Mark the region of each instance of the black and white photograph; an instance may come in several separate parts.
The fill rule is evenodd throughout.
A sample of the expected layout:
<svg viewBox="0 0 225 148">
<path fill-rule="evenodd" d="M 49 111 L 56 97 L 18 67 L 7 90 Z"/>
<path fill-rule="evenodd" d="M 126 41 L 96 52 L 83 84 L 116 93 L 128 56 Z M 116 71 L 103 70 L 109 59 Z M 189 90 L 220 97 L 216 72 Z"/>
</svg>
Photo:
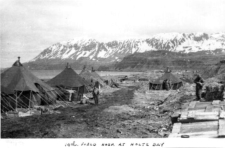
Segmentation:
<svg viewBox="0 0 225 148">
<path fill-rule="evenodd" d="M 26 141 L 38 139 L 37 145 L 44 144 L 40 140 L 51 139 L 56 146 L 63 147 L 159 147 L 225 147 L 225 144 L 220 145 L 225 137 L 225 4 L 225 0 L 0 0 L 0 27 L 1 113 L 1 143 L 9 147 L 21 146 L 28 147 Z M 178 144 L 172 141 L 184 141 Z M 118 143 L 124 139 L 125 143 Z M 187 142 L 192 140 L 196 142 Z"/>
</svg>

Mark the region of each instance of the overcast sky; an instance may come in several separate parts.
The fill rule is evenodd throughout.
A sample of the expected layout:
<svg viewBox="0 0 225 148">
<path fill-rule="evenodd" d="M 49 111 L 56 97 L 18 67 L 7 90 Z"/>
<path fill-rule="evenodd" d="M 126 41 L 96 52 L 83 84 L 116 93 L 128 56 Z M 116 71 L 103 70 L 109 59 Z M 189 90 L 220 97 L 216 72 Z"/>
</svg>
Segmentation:
<svg viewBox="0 0 225 148">
<path fill-rule="evenodd" d="M 21 56 L 22 63 L 31 60 L 46 48 L 57 42 L 67 41 L 76 38 L 94 38 L 101 41 L 107 41 L 116 39 L 137 38 L 145 38 L 153 34 L 169 32 L 205 32 L 209 33 L 220 32 L 225 32 L 225 0 L 0 0 L 0 8 L 1 58 L 1 67 L 11 66 L 17 57 L 17 56 Z"/>
</svg>

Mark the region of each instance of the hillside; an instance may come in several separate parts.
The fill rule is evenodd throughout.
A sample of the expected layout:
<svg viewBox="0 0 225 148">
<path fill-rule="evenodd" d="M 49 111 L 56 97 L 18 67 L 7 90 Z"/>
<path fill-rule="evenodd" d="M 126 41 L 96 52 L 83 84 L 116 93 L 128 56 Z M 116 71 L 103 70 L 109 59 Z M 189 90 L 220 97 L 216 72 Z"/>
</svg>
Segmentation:
<svg viewBox="0 0 225 148">
<path fill-rule="evenodd" d="M 206 77 L 214 77 L 214 76 L 220 79 L 225 81 L 225 60 L 224 60 L 225 58 L 222 59 L 222 60 L 217 63 L 212 65 L 208 67 L 204 70 L 203 75 Z"/>
<path fill-rule="evenodd" d="M 223 59 L 224 59 L 225 55 L 224 54 L 218 55 L 209 55 L 206 53 L 201 52 L 191 53 L 185 54 L 187 53 L 181 53 L 166 51 L 161 51 L 154 51 L 142 53 L 137 53 L 130 55 L 126 57 L 120 62 L 114 65 L 113 66 L 115 70 L 124 70 L 129 71 L 134 69 L 140 71 L 144 71 L 147 69 L 163 69 L 168 66 L 173 68 L 174 69 L 190 69 L 201 70 L 207 67 L 209 67 L 215 64 L 219 61 Z M 100 69 L 102 68 L 101 66 Z"/>
</svg>

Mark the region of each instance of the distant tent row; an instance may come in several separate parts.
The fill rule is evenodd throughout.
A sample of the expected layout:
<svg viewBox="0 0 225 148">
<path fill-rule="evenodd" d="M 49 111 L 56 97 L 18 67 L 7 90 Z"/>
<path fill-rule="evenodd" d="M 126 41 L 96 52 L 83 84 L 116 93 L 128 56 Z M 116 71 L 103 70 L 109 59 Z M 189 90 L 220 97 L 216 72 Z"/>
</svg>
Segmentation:
<svg viewBox="0 0 225 148">
<path fill-rule="evenodd" d="M 52 104 L 56 102 L 57 95 L 54 88 L 53 88 L 39 79 L 35 76 L 23 66 L 20 62 L 20 57 L 18 57 L 18 60 L 13 64 L 11 68 L 8 69 L 1 74 L 1 112 L 12 110 L 14 110 L 18 108 L 27 108 L 32 107 L 35 105 L 41 105 Z"/>
<path fill-rule="evenodd" d="M 172 72 L 167 66 L 167 69 L 165 70 L 163 75 L 159 78 L 154 81 L 150 82 L 149 85 L 149 89 L 154 90 L 163 90 L 165 89 L 164 82 L 166 80 L 168 80 L 170 82 L 171 86 L 171 88 L 169 88 L 175 90 L 181 88 L 179 87 L 183 86 L 183 82 L 181 80 L 171 73 Z"/>
</svg>

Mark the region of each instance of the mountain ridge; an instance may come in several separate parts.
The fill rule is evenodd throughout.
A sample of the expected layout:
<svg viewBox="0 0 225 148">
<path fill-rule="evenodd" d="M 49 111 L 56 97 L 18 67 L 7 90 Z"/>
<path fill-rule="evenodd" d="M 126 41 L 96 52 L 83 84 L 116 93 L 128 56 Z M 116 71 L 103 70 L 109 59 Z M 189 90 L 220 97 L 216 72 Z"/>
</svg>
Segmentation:
<svg viewBox="0 0 225 148">
<path fill-rule="evenodd" d="M 135 53 L 142 53 L 152 51 L 159 51 L 161 50 L 187 54 L 190 53 L 201 52 L 201 50 L 205 54 L 211 55 L 224 54 L 225 52 L 225 33 L 215 33 L 211 34 L 203 33 L 164 33 L 151 36 L 145 39 L 137 39 L 117 40 L 106 42 L 101 42 L 94 39 L 78 40 L 73 40 L 66 42 L 56 43 L 42 51 L 39 55 L 29 62 L 31 67 L 35 68 L 34 64 L 46 64 L 50 66 L 47 67 L 51 67 L 50 65 L 60 65 L 60 63 L 70 62 L 75 63 L 77 68 L 84 64 L 91 65 L 97 67 L 106 65 L 110 65 L 114 63 L 117 63 L 122 61 L 124 57 L 131 55 Z"/>
</svg>

